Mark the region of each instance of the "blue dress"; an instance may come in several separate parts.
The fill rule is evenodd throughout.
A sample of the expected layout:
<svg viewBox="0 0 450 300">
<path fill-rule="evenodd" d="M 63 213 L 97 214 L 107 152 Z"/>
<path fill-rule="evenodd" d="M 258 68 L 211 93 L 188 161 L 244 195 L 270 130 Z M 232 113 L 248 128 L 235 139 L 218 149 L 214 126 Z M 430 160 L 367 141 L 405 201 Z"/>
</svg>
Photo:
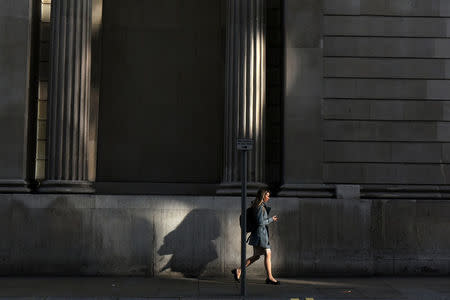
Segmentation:
<svg viewBox="0 0 450 300">
<path fill-rule="evenodd" d="M 253 246 L 261 247 L 266 249 L 270 249 L 268 225 L 273 222 L 273 217 L 268 218 L 268 214 L 270 211 L 270 207 L 266 207 L 264 203 L 257 208 L 256 217 L 257 226 L 255 230 L 252 231 L 249 240 L 249 244 Z"/>
</svg>

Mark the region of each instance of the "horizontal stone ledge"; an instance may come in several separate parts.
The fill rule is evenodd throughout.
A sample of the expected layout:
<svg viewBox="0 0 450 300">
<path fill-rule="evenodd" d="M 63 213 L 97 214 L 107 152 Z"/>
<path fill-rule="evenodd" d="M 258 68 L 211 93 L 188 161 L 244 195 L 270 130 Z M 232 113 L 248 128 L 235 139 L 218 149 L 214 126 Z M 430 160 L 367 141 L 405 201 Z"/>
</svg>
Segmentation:
<svg viewBox="0 0 450 300">
<path fill-rule="evenodd" d="M 352 120 L 383 121 L 450 121 L 450 101 L 446 100 L 436 101 L 431 100 L 421 101 L 372 99 L 368 100 L 346 99 L 324 99 L 323 104 L 323 119 L 330 119 Z"/>
<path fill-rule="evenodd" d="M 403 1 L 367 0 L 324 0 L 324 14 L 365 15 L 397 16 L 419 16 L 446 17 L 450 17 L 450 2 L 446 0 L 407 1 Z"/>
<path fill-rule="evenodd" d="M 232 183 L 228 183 L 220 184 L 217 189 L 216 192 L 217 195 L 241 195 L 242 193 L 242 183 L 240 182 L 234 182 Z M 255 182 L 248 182 L 246 187 L 247 191 L 247 195 L 250 195 L 255 196 L 259 188 L 268 188 L 267 184 Z"/>
<path fill-rule="evenodd" d="M 359 141 L 410 142 L 450 142 L 450 122 L 408 121 L 401 122 L 395 121 L 390 121 L 344 120 L 325 120 L 323 127 L 323 141 Z"/>
<path fill-rule="evenodd" d="M 127 182 L 97 181 L 95 184 L 96 194 L 127 195 L 214 195 L 219 184 L 213 183 L 186 183 L 178 182 L 180 183 L 172 182 L 135 182 L 131 181 Z"/>
<path fill-rule="evenodd" d="M 450 192 L 450 186 L 446 185 L 362 185 L 362 189 L 364 190 L 379 191 L 396 191 L 394 192 L 403 191 L 411 191 L 418 192 L 416 191 L 427 192 L 435 192 L 437 191 Z"/>
<path fill-rule="evenodd" d="M 408 185 L 399 186 L 383 185 L 363 185 L 361 188 L 361 198 L 374 199 L 376 198 L 393 199 L 450 199 L 450 186 L 446 186 Z"/>
<path fill-rule="evenodd" d="M 422 58 L 450 58 L 450 39 L 446 38 L 412 38 L 390 37 L 331 37 L 324 37 L 324 56 L 368 57 L 399 57 Z"/>
<path fill-rule="evenodd" d="M 450 164 L 397 164 L 375 163 L 323 163 L 323 172 L 325 182 L 332 182 L 338 184 L 379 184 L 385 185 L 389 184 L 398 185 L 445 185 L 450 184 Z"/>
<path fill-rule="evenodd" d="M 368 36 L 384 36 L 407 37 L 426 37 L 445 38 L 450 37 L 450 33 L 447 29 L 450 25 L 450 19 L 443 18 L 401 17 L 371 16 L 340 16 L 335 15 L 324 17 L 324 35 Z"/>
<path fill-rule="evenodd" d="M 450 199 L 450 186 L 424 185 L 381 185 L 337 184 L 286 184 L 281 187 L 278 197 L 313 198 L 319 198 L 358 199 L 426 199 L 444 199 L 442 200 Z"/>
<path fill-rule="evenodd" d="M 372 99 L 368 100 L 348 99 L 328 99 L 323 100 L 323 115 L 324 119 L 360 120 L 365 120 L 370 121 L 374 120 L 385 121 L 450 121 L 450 101 L 446 100 L 435 101 L 433 100 L 416 101 L 404 100 L 398 100 Z"/>
<path fill-rule="evenodd" d="M 411 99 L 422 100 L 426 99 L 441 100 L 450 100 L 450 80 L 424 80 L 392 79 L 338 78 L 326 78 L 324 81 L 324 98 L 353 98 L 380 99 Z"/>
<path fill-rule="evenodd" d="M 405 142 L 399 142 L 395 141 L 389 142 L 363 141 L 325 141 L 323 145 L 324 151 L 324 162 L 353 162 L 382 163 L 418 163 L 433 164 L 450 163 L 450 143 Z"/>
<path fill-rule="evenodd" d="M 450 79 L 450 59 L 421 59 L 399 58 L 370 58 L 348 57 L 324 57 L 324 77 L 364 78 L 393 79 L 406 79 L 421 80 L 425 79 L 438 80 L 443 80 Z"/>
<path fill-rule="evenodd" d="M 38 193 L 60 193 L 65 194 L 63 193 L 76 194 L 90 194 L 95 192 L 94 185 L 93 187 L 93 182 L 86 181 L 70 180 L 45 180 L 40 182 L 38 188 Z"/>
<path fill-rule="evenodd" d="M 284 197 L 288 197 L 311 198 L 334 198 L 336 193 L 335 192 L 335 185 L 317 184 L 283 184 L 277 196 Z"/>
<path fill-rule="evenodd" d="M 27 180 L 19 179 L 0 179 L 0 193 L 29 193 L 31 190 L 29 186 L 29 182 Z"/>
<path fill-rule="evenodd" d="M 391 101 L 395 102 L 395 101 L 416 102 L 422 102 L 426 103 L 435 102 L 445 102 L 450 101 L 450 99 L 418 99 L 414 99 L 390 98 L 378 98 L 372 99 L 368 97 L 323 97 L 324 100 L 329 101 L 342 101 L 346 100 L 353 101 L 358 101 L 362 102 L 367 101 Z"/>
<path fill-rule="evenodd" d="M 394 193 L 390 192 L 361 192 L 361 199 L 409 199 L 411 200 L 416 199 L 427 200 L 425 199 L 433 200 L 435 199 L 450 200 L 450 193 L 433 193 L 429 192 L 425 193 L 416 193 L 398 192 Z"/>
</svg>

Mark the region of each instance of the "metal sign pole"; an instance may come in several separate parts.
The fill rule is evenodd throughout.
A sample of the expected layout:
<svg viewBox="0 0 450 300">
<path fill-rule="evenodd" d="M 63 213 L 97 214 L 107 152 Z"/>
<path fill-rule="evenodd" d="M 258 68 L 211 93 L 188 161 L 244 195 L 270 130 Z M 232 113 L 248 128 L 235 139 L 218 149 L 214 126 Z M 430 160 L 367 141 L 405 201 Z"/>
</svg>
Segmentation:
<svg viewBox="0 0 450 300">
<path fill-rule="evenodd" d="M 246 220 L 246 200 L 247 188 L 246 190 L 247 184 L 247 151 L 243 150 L 242 153 L 242 185 L 241 192 L 242 190 L 241 205 L 242 224 L 241 229 L 241 277 L 240 275 L 241 283 L 241 296 L 246 298 Z"/>
<path fill-rule="evenodd" d="M 242 153 L 242 157 L 241 180 L 242 186 L 241 190 L 242 194 L 241 201 L 241 274 L 240 278 L 241 284 L 241 297 L 246 298 L 246 221 L 246 207 L 247 185 L 247 152 L 253 149 L 254 139 L 237 139 L 237 150 L 240 150 Z"/>
</svg>

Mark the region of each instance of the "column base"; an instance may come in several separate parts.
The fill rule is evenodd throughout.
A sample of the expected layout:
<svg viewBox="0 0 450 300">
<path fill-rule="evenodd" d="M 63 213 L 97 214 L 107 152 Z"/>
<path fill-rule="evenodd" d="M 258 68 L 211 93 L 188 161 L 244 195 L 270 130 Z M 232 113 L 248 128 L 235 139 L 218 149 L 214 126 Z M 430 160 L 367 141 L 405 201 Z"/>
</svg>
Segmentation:
<svg viewBox="0 0 450 300">
<path fill-rule="evenodd" d="M 291 197 L 308 198 L 334 198 L 336 195 L 336 189 L 335 185 L 317 184 L 283 184 L 277 196 Z"/>
<path fill-rule="evenodd" d="M 29 193 L 31 190 L 29 186 L 29 182 L 25 180 L 19 179 L 0 179 L 0 192 L 5 193 Z"/>
<path fill-rule="evenodd" d="M 78 194 L 94 193 L 95 191 L 93 184 L 93 182 L 85 181 L 58 180 L 44 180 L 40 185 L 37 192 L 44 193 L 80 193 Z"/>
<path fill-rule="evenodd" d="M 234 196 L 243 194 L 242 193 L 241 189 L 242 185 L 241 182 L 235 182 L 233 183 L 224 183 L 220 184 L 220 185 L 216 192 L 217 195 L 232 195 Z M 267 185 L 263 183 L 254 182 L 250 182 L 248 183 L 247 184 L 247 195 L 250 195 L 255 196 L 259 188 L 265 188 L 269 187 Z"/>
</svg>

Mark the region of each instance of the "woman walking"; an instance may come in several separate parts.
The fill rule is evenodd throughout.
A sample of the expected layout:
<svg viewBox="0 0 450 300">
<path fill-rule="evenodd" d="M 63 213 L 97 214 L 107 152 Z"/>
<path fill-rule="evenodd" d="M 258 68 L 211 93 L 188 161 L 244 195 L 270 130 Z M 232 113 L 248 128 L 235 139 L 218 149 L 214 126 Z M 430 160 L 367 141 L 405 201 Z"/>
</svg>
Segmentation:
<svg viewBox="0 0 450 300">
<path fill-rule="evenodd" d="M 256 214 L 256 225 L 249 238 L 249 244 L 253 246 L 253 256 L 252 256 L 246 260 L 246 268 L 259 259 L 261 255 L 265 255 L 264 263 L 267 275 L 266 283 L 269 284 L 278 285 L 281 283 L 275 279 L 272 274 L 271 263 L 271 251 L 270 247 L 268 226 L 270 223 L 278 221 L 278 217 L 276 215 L 270 218 L 268 216 L 270 209 L 266 204 L 270 198 L 270 192 L 265 187 L 258 190 L 255 200 L 252 203 L 252 207 Z M 239 281 L 242 269 L 238 268 L 232 270 L 235 280 Z"/>
</svg>

